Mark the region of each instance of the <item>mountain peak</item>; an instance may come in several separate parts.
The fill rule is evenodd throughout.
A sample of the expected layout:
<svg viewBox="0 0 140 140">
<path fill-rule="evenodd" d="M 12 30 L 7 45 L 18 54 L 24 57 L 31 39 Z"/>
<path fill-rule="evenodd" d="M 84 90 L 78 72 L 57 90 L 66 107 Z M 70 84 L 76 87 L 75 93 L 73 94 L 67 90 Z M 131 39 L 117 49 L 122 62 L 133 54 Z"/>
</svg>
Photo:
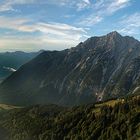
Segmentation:
<svg viewBox="0 0 140 140">
<path fill-rule="evenodd" d="M 105 35 L 101 36 L 95 36 L 88 39 L 84 42 L 84 46 L 90 46 L 88 47 L 92 46 L 93 48 L 93 46 L 100 47 L 104 45 L 102 44 L 110 44 L 107 46 L 115 46 L 113 45 L 117 40 L 117 42 L 121 42 L 123 40 L 123 36 L 116 31 L 113 31 Z"/>
<path fill-rule="evenodd" d="M 108 38 L 112 38 L 121 37 L 123 36 L 116 31 L 113 31 L 105 35 L 101 36 L 94 36 L 86 40 L 89 41 L 94 40 L 100 38 L 105 38 L 103 37 Z"/>
<path fill-rule="evenodd" d="M 122 35 L 120 34 L 116 31 L 114 31 L 109 33 L 108 32 L 107 36 L 114 37 L 120 36 L 119 37 Z"/>
</svg>

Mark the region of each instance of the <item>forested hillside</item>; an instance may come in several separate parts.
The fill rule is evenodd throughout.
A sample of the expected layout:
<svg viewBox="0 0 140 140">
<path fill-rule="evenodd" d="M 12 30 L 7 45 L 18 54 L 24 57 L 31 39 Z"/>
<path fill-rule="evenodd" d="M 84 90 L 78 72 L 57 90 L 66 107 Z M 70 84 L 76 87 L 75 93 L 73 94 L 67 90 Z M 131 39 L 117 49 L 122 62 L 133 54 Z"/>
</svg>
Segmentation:
<svg viewBox="0 0 140 140">
<path fill-rule="evenodd" d="M 132 97 L 127 97 L 126 99 L 122 99 L 112 100 L 102 103 L 83 105 L 85 106 L 70 107 L 72 108 L 59 107 L 55 105 L 42 106 L 40 105 L 24 108 L 15 109 L 8 112 L 3 111 L 0 118 L 0 122 L 1 130 L 0 128 L 1 138 L 3 134 L 3 140 L 139 140 L 140 138 L 140 96 L 136 96 Z"/>
</svg>

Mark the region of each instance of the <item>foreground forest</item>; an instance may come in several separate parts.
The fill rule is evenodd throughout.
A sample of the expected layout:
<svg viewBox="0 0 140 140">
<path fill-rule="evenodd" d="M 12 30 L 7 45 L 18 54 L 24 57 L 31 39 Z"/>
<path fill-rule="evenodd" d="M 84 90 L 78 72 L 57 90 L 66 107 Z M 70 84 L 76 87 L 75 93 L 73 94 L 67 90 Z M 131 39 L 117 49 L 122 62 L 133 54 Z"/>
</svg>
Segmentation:
<svg viewBox="0 0 140 140">
<path fill-rule="evenodd" d="M 82 106 L 78 106 L 69 108 L 61 107 L 54 105 L 45 105 L 47 106 L 38 105 L 30 107 L 23 108 L 19 108 L 7 110 L 1 109 L 0 122 L 0 136 L 1 140 L 139 140 L 140 138 L 140 96 L 134 96 L 132 97 L 128 97 L 124 99 L 111 100 L 101 103 L 84 105 Z"/>
</svg>

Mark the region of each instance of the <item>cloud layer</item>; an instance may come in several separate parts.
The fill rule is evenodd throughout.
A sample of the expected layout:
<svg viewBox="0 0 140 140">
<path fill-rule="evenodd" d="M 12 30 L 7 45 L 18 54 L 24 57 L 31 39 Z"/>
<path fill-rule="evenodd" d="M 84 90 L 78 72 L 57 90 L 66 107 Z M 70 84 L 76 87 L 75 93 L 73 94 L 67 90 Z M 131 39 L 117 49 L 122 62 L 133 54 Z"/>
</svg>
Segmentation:
<svg viewBox="0 0 140 140">
<path fill-rule="evenodd" d="M 0 40 L 1 44 L 0 46 L 2 47 L 6 45 L 7 44 L 11 44 L 11 48 L 15 42 L 16 45 L 20 45 L 20 43 L 26 45 L 25 40 L 29 43 L 28 44 L 34 45 L 36 44 L 43 47 L 43 43 L 44 45 L 58 45 L 59 48 L 61 45 L 63 50 L 65 48 L 64 45 L 69 45 L 69 47 L 73 47 L 76 44 L 80 42 L 82 38 L 85 38 L 87 33 L 85 29 L 84 28 L 80 28 L 66 24 L 60 23 L 54 23 L 56 22 L 48 23 L 39 22 L 31 23 L 33 22 L 29 19 L 23 18 L 16 18 L 6 17 L 0 16 L 0 28 L 3 29 L 9 29 L 15 32 L 17 32 L 17 35 L 10 34 L 6 34 L 1 37 Z M 31 36 L 29 35 L 34 33 L 35 35 L 36 33 L 40 35 L 38 36 Z M 20 32 L 22 33 L 26 33 L 25 34 L 18 36 L 19 31 Z"/>
<path fill-rule="evenodd" d="M 98 0 L 97 2 L 92 4 L 92 10 L 90 15 L 84 17 L 79 21 L 80 25 L 89 26 L 95 25 L 96 24 L 100 22 L 107 16 L 109 16 L 113 14 L 119 10 L 125 7 L 129 6 L 130 2 L 130 0 Z"/>
<path fill-rule="evenodd" d="M 133 14 L 132 14 L 128 16 L 124 16 L 121 20 L 120 24 L 121 28 L 119 31 L 122 33 L 130 35 L 139 35 L 140 33 L 140 13 L 135 13 Z"/>
<path fill-rule="evenodd" d="M 124 0 L 78 0 L 74 1 L 70 0 L 24 0 L 1 0 L 0 3 L 0 51 L 9 50 L 25 50 L 29 51 L 43 49 L 49 49 L 53 50 L 56 49 L 60 50 L 71 47 L 76 46 L 79 42 L 83 41 L 92 35 L 98 34 L 98 35 L 106 33 L 112 30 L 116 30 L 126 35 L 133 35 L 140 39 L 139 33 L 140 27 L 140 11 L 136 8 L 140 1 Z M 128 9 L 131 8 L 131 10 Z"/>
</svg>

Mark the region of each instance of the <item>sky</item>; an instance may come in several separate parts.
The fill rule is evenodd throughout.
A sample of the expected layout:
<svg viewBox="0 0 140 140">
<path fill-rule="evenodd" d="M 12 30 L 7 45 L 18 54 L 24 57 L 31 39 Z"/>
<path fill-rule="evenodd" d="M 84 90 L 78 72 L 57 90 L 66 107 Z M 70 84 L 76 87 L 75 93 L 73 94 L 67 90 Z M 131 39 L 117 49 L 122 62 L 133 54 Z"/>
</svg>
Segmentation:
<svg viewBox="0 0 140 140">
<path fill-rule="evenodd" d="M 140 40 L 140 0 L 0 0 L 0 52 L 9 51 L 28 51 L 26 52 L 37 51 L 42 49 L 49 50 L 62 50 L 68 48 L 74 47 L 80 42 L 84 41 L 88 38 L 92 36 L 98 36 L 106 34 L 112 31 L 118 31 L 120 34 L 132 36 L 139 40 Z"/>
</svg>

